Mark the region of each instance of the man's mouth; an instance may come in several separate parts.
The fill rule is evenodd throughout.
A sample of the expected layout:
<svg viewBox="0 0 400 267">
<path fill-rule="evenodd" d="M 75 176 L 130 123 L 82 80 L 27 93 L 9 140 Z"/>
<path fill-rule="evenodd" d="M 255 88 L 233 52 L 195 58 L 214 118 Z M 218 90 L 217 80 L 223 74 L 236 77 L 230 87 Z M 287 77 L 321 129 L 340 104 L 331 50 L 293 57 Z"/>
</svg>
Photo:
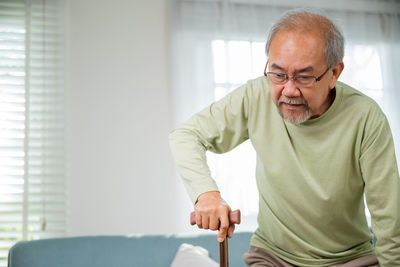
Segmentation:
<svg viewBox="0 0 400 267">
<path fill-rule="evenodd" d="M 297 104 L 292 103 L 280 102 L 283 104 L 290 106 L 302 106 L 306 104 L 303 103 L 299 104 L 295 103 Z"/>
<path fill-rule="evenodd" d="M 295 123 L 296 124 L 301 123 L 307 120 L 311 117 L 311 113 L 310 109 L 306 100 L 302 98 L 292 98 L 286 97 L 282 95 L 278 100 L 278 109 L 281 116 L 287 121 L 291 123 Z"/>
<path fill-rule="evenodd" d="M 305 106 L 307 106 L 307 104 L 304 100 L 300 99 L 291 99 L 286 98 L 282 99 L 279 99 L 278 104 L 279 105 L 283 104 L 285 107 L 294 109 L 297 108 Z"/>
</svg>

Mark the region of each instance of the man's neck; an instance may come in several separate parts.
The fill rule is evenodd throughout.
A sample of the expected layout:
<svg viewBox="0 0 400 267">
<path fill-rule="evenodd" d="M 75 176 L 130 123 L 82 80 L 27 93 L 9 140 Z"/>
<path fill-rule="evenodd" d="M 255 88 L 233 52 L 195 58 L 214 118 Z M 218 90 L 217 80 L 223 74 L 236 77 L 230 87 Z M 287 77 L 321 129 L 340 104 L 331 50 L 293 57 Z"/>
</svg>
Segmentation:
<svg viewBox="0 0 400 267">
<path fill-rule="evenodd" d="M 323 106 L 320 113 L 312 116 L 311 115 L 310 119 L 314 119 L 319 117 L 323 115 L 329 108 L 333 103 L 335 99 L 336 95 L 336 89 L 334 88 L 332 89 L 331 89 L 327 98 L 327 100 Z"/>
</svg>

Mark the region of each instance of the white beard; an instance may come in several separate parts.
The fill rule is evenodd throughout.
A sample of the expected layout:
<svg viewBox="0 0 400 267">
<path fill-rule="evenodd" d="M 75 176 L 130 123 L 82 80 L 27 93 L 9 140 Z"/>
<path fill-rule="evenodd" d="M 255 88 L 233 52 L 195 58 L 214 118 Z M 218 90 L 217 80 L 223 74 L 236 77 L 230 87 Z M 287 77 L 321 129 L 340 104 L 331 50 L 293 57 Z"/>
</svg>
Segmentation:
<svg viewBox="0 0 400 267">
<path fill-rule="evenodd" d="M 282 112 L 281 112 L 279 108 L 278 109 L 279 113 L 285 121 L 290 122 L 288 123 L 298 124 L 302 123 L 306 121 L 311 118 L 312 115 L 310 110 L 307 106 L 307 109 L 303 116 L 297 117 L 299 116 L 294 117 L 290 116 L 291 117 L 285 116 L 284 116 Z"/>
</svg>

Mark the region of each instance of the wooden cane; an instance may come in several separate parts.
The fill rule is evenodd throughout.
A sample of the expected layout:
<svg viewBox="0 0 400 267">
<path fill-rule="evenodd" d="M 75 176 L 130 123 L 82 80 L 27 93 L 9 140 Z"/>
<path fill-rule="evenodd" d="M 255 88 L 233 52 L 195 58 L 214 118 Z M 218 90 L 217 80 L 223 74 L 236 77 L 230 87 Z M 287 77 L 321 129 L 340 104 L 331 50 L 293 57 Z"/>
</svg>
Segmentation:
<svg viewBox="0 0 400 267">
<path fill-rule="evenodd" d="M 229 267 L 228 254 L 228 242 L 227 237 L 226 237 L 223 242 L 219 242 L 219 251 L 220 267 Z M 229 213 L 229 224 L 240 224 L 241 219 L 240 210 L 236 210 Z M 192 212 L 190 215 L 190 224 L 192 225 L 196 224 L 195 213 L 196 212 Z"/>
</svg>

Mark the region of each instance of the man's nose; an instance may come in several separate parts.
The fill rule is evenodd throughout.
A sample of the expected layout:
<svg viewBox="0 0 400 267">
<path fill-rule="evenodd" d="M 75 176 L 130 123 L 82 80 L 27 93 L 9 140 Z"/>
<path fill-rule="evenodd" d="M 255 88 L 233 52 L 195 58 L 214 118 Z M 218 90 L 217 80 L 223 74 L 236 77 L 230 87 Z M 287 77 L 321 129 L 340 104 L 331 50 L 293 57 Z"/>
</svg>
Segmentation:
<svg viewBox="0 0 400 267">
<path fill-rule="evenodd" d="M 290 97 L 297 97 L 301 96 L 301 93 L 299 89 L 295 83 L 293 79 L 289 79 L 284 86 L 284 88 L 282 92 L 283 95 Z"/>
</svg>

